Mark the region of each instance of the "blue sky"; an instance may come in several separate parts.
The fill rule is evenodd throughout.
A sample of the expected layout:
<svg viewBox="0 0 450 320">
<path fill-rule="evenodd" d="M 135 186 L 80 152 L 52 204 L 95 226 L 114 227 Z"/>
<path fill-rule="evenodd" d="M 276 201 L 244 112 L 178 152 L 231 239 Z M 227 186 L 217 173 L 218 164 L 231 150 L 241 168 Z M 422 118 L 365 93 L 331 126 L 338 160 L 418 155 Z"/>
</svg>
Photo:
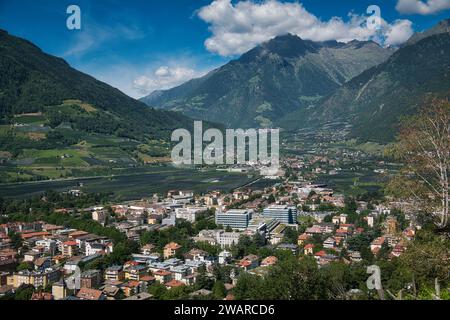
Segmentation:
<svg viewBox="0 0 450 320">
<path fill-rule="evenodd" d="M 280 34 L 291 32 L 305 38 L 319 41 L 333 39 L 348 41 L 354 38 L 362 40 L 373 39 L 383 45 L 399 45 L 407 39 L 413 31 L 419 31 L 429 28 L 441 20 L 450 17 L 450 0 L 333 0 L 304 0 L 300 1 L 262 0 L 241 1 L 227 0 L 98 0 L 94 1 L 80 0 L 0 0 L 0 27 L 15 35 L 28 39 L 49 53 L 64 58 L 74 67 L 114 86 L 134 97 L 140 97 L 156 89 L 165 89 L 179 84 L 193 77 L 198 77 L 236 57 L 260 43 Z M 367 8 L 371 5 L 377 5 L 381 8 L 382 30 L 375 31 L 364 24 L 367 19 Z M 74 4 L 81 8 L 81 30 L 68 30 L 66 26 L 67 7 Z"/>
</svg>

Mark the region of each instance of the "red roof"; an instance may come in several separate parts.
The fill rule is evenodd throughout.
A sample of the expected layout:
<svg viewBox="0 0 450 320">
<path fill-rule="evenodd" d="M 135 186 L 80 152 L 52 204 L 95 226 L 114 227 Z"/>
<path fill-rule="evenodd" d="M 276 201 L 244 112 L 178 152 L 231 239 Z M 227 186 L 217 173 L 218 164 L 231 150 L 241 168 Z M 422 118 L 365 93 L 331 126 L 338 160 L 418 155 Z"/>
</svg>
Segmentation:
<svg viewBox="0 0 450 320">
<path fill-rule="evenodd" d="M 186 285 L 182 282 L 177 280 L 172 280 L 168 282 L 165 285 L 168 287 L 177 287 L 184 286 Z"/>
<path fill-rule="evenodd" d="M 62 244 L 65 246 L 76 246 L 78 245 L 76 241 L 67 241 Z"/>
<path fill-rule="evenodd" d="M 309 249 L 314 248 L 314 244 L 308 244 L 303 248 L 305 249 Z"/>
<path fill-rule="evenodd" d="M 322 257 L 326 255 L 326 252 L 323 250 L 320 251 L 315 254 L 315 256 Z"/>
</svg>

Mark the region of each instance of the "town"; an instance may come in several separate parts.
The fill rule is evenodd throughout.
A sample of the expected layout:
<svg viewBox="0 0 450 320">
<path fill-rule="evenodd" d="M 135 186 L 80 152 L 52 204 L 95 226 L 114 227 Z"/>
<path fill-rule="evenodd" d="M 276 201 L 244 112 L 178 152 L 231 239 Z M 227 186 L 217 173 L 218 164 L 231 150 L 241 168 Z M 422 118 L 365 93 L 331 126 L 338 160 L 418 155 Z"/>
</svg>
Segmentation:
<svg viewBox="0 0 450 320">
<path fill-rule="evenodd" d="M 227 193 L 219 190 L 201 194 L 190 190 L 170 190 L 165 194 L 155 194 L 147 199 L 114 203 L 84 194 L 81 190 L 71 190 L 64 194 L 50 194 L 37 199 L 39 203 L 63 204 L 62 199 L 91 204 L 87 207 L 71 206 L 50 208 L 45 215 L 26 213 L 3 214 L 4 224 L 0 224 L 0 296 L 4 299 L 15 297 L 36 300 L 139 300 L 187 298 L 192 299 L 224 299 L 231 300 L 243 298 L 241 281 L 247 277 L 266 278 L 280 261 L 289 259 L 313 261 L 317 270 L 326 270 L 330 265 L 363 266 L 381 259 L 388 261 L 401 257 L 422 226 L 412 213 L 409 204 L 388 199 L 368 198 L 364 200 L 344 196 L 326 185 L 304 180 L 305 172 L 320 173 L 317 162 L 323 166 L 336 163 L 314 155 L 305 158 L 300 156 L 283 158 L 283 167 L 276 177 L 266 177 L 272 184 L 262 188 L 242 187 Z M 341 293 L 340 298 L 367 297 L 367 292 L 355 286 Z M 362 274 L 362 283 L 368 276 Z M 12 210 L 7 205 L 3 211 Z"/>
</svg>

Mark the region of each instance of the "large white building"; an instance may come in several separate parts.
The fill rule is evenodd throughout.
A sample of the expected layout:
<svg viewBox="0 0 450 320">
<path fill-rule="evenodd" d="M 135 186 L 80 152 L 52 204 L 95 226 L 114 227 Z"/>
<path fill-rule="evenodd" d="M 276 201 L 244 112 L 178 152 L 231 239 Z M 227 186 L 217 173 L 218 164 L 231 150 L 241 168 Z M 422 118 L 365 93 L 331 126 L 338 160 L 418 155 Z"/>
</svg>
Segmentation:
<svg viewBox="0 0 450 320">
<path fill-rule="evenodd" d="M 226 232 L 222 231 L 217 233 L 216 238 L 217 244 L 218 244 L 223 248 L 229 247 L 233 245 L 234 244 L 238 244 L 241 233 L 237 232 Z"/>
<path fill-rule="evenodd" d="M 295 224 L 297 221 L 297 209 L 294 207 L 278 205 L 273 205 L 263 210 L 263 215 L 268 218 L 275 219 L 275 220 L 285 224 Z"/>
<path fill-rule="evenodd" d="M 215 216 L 215 223 L 224 227 L 230 227 L 233 229 L 246 229 L 249 225 L 249 223 L 252 218 L 253 210 L 248 210 L 244 209 L 242 210 L 230 210 L 226 212 L 217 212 Z"/>
</svg>

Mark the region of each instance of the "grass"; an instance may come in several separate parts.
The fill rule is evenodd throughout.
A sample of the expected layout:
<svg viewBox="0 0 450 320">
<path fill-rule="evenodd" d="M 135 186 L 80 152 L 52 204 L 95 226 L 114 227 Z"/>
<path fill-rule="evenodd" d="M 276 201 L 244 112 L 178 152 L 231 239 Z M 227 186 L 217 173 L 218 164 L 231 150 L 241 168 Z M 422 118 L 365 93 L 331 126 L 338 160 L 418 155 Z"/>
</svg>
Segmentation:
<svg viewBox="0 0 450 320">
<path fill-rule="evenodd" d="M 63 100 L 63 105 L 74 105 L 78 106 L 84 110 L 90 113 L 95 112 L 98 110 L 93 106 L 91 104 L 85 103 L 79 100 L 65 100 L 64 102 Z"/>
</svg>

